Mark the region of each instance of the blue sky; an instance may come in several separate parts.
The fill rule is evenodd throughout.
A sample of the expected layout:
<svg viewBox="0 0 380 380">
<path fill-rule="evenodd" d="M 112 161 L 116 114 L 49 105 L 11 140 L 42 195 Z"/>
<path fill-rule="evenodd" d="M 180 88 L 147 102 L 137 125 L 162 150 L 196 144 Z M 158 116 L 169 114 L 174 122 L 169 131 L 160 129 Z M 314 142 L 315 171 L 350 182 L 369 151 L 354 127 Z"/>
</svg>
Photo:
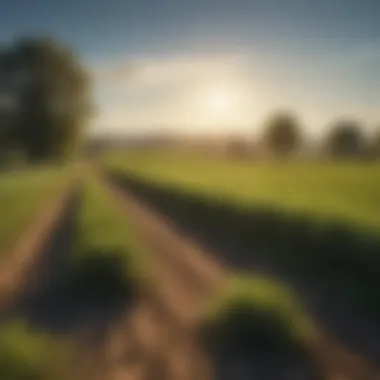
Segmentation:
<svg viewBox="0 0 380 380">
<path fill-rule="evenodd" d="M 278 108 L 290 108 L 296 110 L 310 133 L 320 133 L 334 118 L 353 116 L 361 120 L 370 131 L 380 120 L 380 2 L 365 0 L 202 0 L 107 0 L 62 0 L 3 0 L 0 4 L 0 43 L 7 43 L 17 37 L 32 34 L 51 34 L 70 45 L 78 52 L 93 74 L 94 82 L 94 96 L 98 105 L 98 113 L 91 126 L 93 131 L 125 132 L 164 127 L 199 133 L 204 131 L 247 132 L 255 128 L 270 110 Z"/>
</svg>

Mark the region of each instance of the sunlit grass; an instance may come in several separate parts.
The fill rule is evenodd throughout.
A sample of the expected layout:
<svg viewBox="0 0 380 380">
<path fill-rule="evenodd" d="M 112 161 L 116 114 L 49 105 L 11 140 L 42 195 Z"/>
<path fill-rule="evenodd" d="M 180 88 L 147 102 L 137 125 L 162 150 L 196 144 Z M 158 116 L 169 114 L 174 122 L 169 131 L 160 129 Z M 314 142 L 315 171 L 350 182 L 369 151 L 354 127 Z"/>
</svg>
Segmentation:
<svg viewBox="0 0 380 380">
<path fill-rule="evenodd" d="M 75 258 L 80 259 L 85 259 L 87 255 L 107 256 L 108 255 L 117 256 L 123 266 L 124 273 L 127 278 L 132 278 L 138 281 L 145 281 L 147 263 L 144 256 L 144 249 L 140 242 L 136 237 L 132 226 L 127 219 L 126 215 L 109 192 L 95 176 L 90 175 L 85 181 L 82 201 L 78 219 L 78 230 L 76 252 Z"/>
<path fill-rule="evenodd" d="M 68 181 L 72 172 L 71 168 L 65 167 L 45 167 L 0 174 L 0 255 L 12 248 L 17 239 L 28 226 L 44 209 L 55 197 Z"/>
<path fill-rule="evenodd" d="M 223 325 L 225 323 L 229 323 L 228 319 L 232 317 L 231 313 L 240 311 L 248 313 L 252 312 L 258 316 L 262 313 L 273 316 L 273 321 L 277 321 L 281 328 L 287 330 L 289 336 L 296 340 L 311 340 L 315 333 L 315 328 L 302 306 L 301 302 L 297 297 L 286 285 L 271 277 L 260 275 L 246 275 L 238 274 L 231 278 L 225 287 L 219 290 L 219 292 L 210 303 L 205 311 L 204 318 L 206 323 Z M 252 320 L 247 322 L 254 329 L 261 327 L 256 325 L 253 317 Z M 243 335 L 249 331 L 242 331 Z"/>
<path fill-rule="evenodd" d="M 273 161 L 231 160 L 221 157 L 216 157 L 179 152 L 145 152 L 114 153 L 104 156 L 104 162 L 107 167 L 123 170 L 159 184 L 167 185 L 208 196 L 215 197 L 244 206 L 266 205 L 285 211 L 308 214 L 317 219 L 342 221 L 360 228 L 373 230 L 378 232 L 380 228 L 380 162 L 345 162 L 301 161 L 279 162 Z"/>
<path fill-rule="evenodd" d="M 307 315 L 299 299 L 283 284 L 270 277 L 238 275 L 232 278 L 227 284 L 211 302 L 203 317 L 200 328 L 200 341 L 218 363 L 224 363 L 233 362 L 236 357 L 249 368 L 250 365 L 255 366 L 254 360 L 264 363 L 271 363 L 275 367 L 279 365 L 291 367 L 309 368 L 306 372 L 313 371 L 309 351 L 317 333 L 314 325 Z"/>
<path fill-rule="evenodd" d="M 19 380 L 62 380 L 65 378 L 64 373 L 67 372 L 65 367 L 69 364 L 64 361 L 69 351 L 69 343 L 55 337 L 49 336 L 33 329 L 23 320 L 15 320 L 0 327 L 0 375 L 1 379 Z"/>
</svg>

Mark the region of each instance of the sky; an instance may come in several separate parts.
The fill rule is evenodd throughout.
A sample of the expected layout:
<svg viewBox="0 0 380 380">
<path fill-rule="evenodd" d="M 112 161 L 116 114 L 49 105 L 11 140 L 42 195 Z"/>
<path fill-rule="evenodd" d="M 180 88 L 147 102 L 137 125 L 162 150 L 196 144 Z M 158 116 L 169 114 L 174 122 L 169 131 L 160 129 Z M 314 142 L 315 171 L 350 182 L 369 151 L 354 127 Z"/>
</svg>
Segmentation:
<svg viewBox="0 0 380 380">
<path fill-rule="evenodd" d="M 335 120 L 342 118 L 356 118 L 370 133 L 380 122 L 380 2 L 375 0 L 164 0 L 1 0 L 0 5 L 0 46 L 26 35 L 53 35 L 73 48 L 91 73 L 93 96 L 98 110 L 89 124 L 90 133 L 124 134 L 166 130 L 189 134 L 258 134 L 263 121 L 272 111 L 285 109 L 295 111 L 306 131 L 312 135 L 322 134 Z"/>
</svg>

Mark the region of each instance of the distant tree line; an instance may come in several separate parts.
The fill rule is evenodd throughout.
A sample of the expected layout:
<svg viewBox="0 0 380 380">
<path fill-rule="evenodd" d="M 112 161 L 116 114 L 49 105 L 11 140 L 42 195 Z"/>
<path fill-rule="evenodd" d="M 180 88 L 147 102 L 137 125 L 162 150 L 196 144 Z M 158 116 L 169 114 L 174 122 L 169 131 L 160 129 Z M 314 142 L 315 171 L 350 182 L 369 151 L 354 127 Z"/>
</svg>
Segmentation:
<svg viewBox="0 0 380 380">
<path fill-rule="evenodd" d="M 72 51 L 54 39 L 48 38 L 32 38 L 18 41 L 11 45 L 0 50 L 0 160 L 4 162 L 9 154 L 16 152 L 29 162 L 64 158 L 73 153 L 80 144 L 84 125 L 92 110 L 90 101 L 89 80 L 86 72 Z"/>
<path fill-rule="evenodd" d="M 319 143 L 316 154 L 334 158 L 380 157 L 380 127 L 377 131 L 371 138 L 366 138 L 360 123 L 354 120 L 347 119 L 343 119 L 334 123 L 328 128 L 328 132 Z M 262 135 L 259 139 L 258 144 L 264 152 L 283 158 L 291 156 L 301 152 L 309 152 L 310 148 L 306 146 L 305 137 L 300 122 L 294 113 L 286 111 L 280 111 L 272 114 L 264 122 Z M 247 153 L 247 148 L 242 140 L 232 139 L 229 144 L 229 153 L 233 156 Z"/>
</svg>

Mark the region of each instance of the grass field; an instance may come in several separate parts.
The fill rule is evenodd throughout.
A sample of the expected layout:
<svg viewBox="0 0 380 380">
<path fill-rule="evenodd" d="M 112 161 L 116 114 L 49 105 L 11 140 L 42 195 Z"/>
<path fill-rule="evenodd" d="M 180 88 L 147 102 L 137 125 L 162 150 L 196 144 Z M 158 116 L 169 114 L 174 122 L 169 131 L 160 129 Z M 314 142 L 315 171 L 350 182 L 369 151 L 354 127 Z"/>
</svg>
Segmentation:
<svg viewBox="0 0 380 380">
<path fill-rule="evenodd" d="M 340 328 L 334 321 L 335 316 L 347 309 L 351 312 L 345 317 L 353 332 L 364 320 L 376 323 L 380 315 L 375 289 L 379 289 L 380 257 L 379 253 L 380 211 L 380 164 L 376 162 L 308 162 L 304 161 L 280 162 L 232 160 L 225 157 L 177 152 L 146 152 L 115 153 L 104 157 L 105 167 L 114 168 L 117 172 L 133 174 L 144 181 L 125 181 L 124 183 L 196 237 L 204 238 L 211 250 L 232 268 L 250 273 L 260 270 L 293 285 L 299 294 L 315 306 L 316 314 L 321 315 L 333 332 Z M 121 185 L 126 176 L 122 174 L 120 178 Z M 348 338 L 352 342 L 356 339 L 353 335 Z M 249 291 L 254 294 L 255 286 Z M 347 329 L 340 334 L 346 334 Z"/>
<path fill-rule="evenodd" d="M 70 168 L 61 168 L 45 167 L 43 168 L 26 170 L 0 174 L 0 213 L 1 217 L 0 226 L 0 256 L 12 248 L 17 239 L 33 220 L 43 209 L 58 193 L 68 181 L 72 172 Z"/>
<path fill-rule="evenodd" d="M 30 380 L 34 379 L 53 380 L 62 380 L 70 378 L 70 374 L 73 372 L 73 368 L 68 368 L 68 360 L 71 344 L 68 340 L 54 338 L 32 328 L 25 323 L 21 318 L 0 326 L 0 369 L 1 377 L 5 379 L 20 380 Z"/>
<path fill-rule="evenodd" d="M 283 211 L 288 214 L 301 214 L 316 220 L 335 220 L 350 224 L 360 230 L 380 232 L 380 163 L 258 162 L 176 152 L 131 152 L 106 155 L 102 160 L 106 167 L 134 174 L 149 182 L 199 196 L 207 201 L 190 200 L 184 205 L 184 199 L 170 194 L 160 198 L 183 214 L 192 215 L 204 227 L 214 227 L 219 238 L 224 235 L 241 240 L 253 248 L 258 242 L 269 249 L 262 251 L 291 274 L 296 272 L 307 273 L 306 277 L 329 280 L 328 274 L 333 273 L 333 287 L 341 282 L 350 299 L 354 299 L 358 308 L 367 308 L 369 314 L 380 315 L 377 303 L 372 291 L 378 288 L 378 258 L 368 260 L 372 247 L 358 255 L 356 250 L 348 251 L 343 247 L 341 256 L 334 237 L 332 246 L 319 244 L 323 234 L 308 232 L 297 242 L 295 230 L 286 225 L 281 217 L 271 218 L 250 216 L 246 217 L 208 206 L 215 199 L 246 208 L 266 206 Z M 125 304 L 127 295 L 134 296 L 139 285 L 145 284 L 149 275 L 143 244 L 135 234 L 132 221 L 128 221 L 124 212 L 98 178 L 87 172 L 77 221 L 76 244 L 72 254 L 70 273 L 75 296 L 94 297 L 94 314 L 100 311 L 111 297 L 120 297 Z M 210 335 L 214 347 L 224 340 L 228 347 L 249 352 L 266 346 L 281 356 L 290 353 L 294 347 L 295 357 L 299 357 L 299 349 L 313 339 L 315 327 L 303 309 L 302 302 L 295 293 L 276 277 L 254 276 L 241 277 L 237 275 L 220 294 L 205 312 L 204 336 Z M 43 169 L 2 175 L 0 183 L 0 210 L 5 214 L 0 230 L 0 253 L 12 243 L 48 200 L 61 189 L 68 177 L 67 170 Z M 18 331 L 19 327 L 10 326 L 5 333 L 10 336 L 6 349 L 18 360 L 23 360 L 27 365 L 25 374 L 17 374 L 17 366 L 9 367 L 9 373 L 16 379 L 27 379 L 36 367 L 38 371 L 45 365 L 42 359 L 52 344 L 30 334 L 31 343 Z M 13 362 L 6 356 L 6 362 Z"/>
<path fill-rule="evenodd" d="M 305 162 L 258 162 L 246 160 L 230 160 L 226 158 L 175 152 L 132 152 L 128 153 L 114 153 L 104 157 L 106 166 L 132 173 L 154 182 L 218 198 L 245 206 L 265 205 L 286 211 L 307 214 L 315 218 L 329 219 L 343 221 L 368 230 L 380 231 L 380 162 L 349 163 Z"/>
<path fill-rule="evenodd" d="M 109 313 L 114 312 L 115 302 L 125 303 L 135 290 L 145 283 L 141 246 L 136 239 L 124 215 L 103 185 L 93 176 L 84 179 L 83 196 L 76 222 L 77 226 L 76 237 L 70 259 L 69 276 L 62 280 L 67 293 L 74 303 L 70 303 L 73 313 L 93 307 L 93 314 L 106 315 L 108 306 Z M 62 335 L 52 335 L 42 329 L 37 329 L 22 319 L 13 319 L 6 323 L 0 325 L 0 372 L 2 377 L 16 380 L 45 379 L 70 379 L 77 369 L 72 367 L 71 363 L 75 342 L 69 338 L 65 339 Z M 51 197 L 63 184 L 64 178 L 54 171 L 20 173 L 18 177 L 9 178 L 9 189 L 13 184 L 19 198 L 23 198 L 20 188 L 28 186 L 35 194 L 35 200 L 40 205 L 23 214 L 25 220 L 45 202 L 47 196 Z M 37 192 L 43 188 L 42 195 Z M 19 202 L 22 208 L 24 202 Z M 81 303 L 76 305 L 76 300 Z"/>
<path fill-rule="evenodd" d="M 78 235 L 76 251 L 74 260 L 83 260 L 95 258 L 106 261 L 109 260 L 116 260 L 119 265 L 118 269 L 123 271 L 123 275 L 130 280 L 139 282 L 144 281 L 145 275 L 143 268 L 146 268 L 146 261 L 144 260 L 143 247 L 134 235 L 132 226 L 128 223 L 124 211 L 120 209 L 118 205 L 109 192 L 97 178 L 90 176 L 85 182 L 84 186 L 83 197 L 78 218 Z"/>
</svg>

